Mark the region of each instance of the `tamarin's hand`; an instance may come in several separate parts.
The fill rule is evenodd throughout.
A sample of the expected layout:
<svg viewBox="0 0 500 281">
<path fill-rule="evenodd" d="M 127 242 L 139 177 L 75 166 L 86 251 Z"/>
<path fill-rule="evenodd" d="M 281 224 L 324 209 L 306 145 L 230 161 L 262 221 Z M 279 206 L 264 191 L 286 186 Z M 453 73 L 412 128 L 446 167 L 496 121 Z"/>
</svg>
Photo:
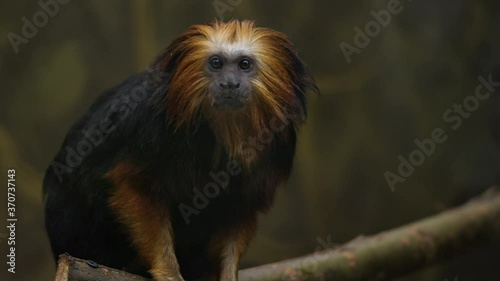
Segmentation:
<svg viewBox="0 0 500 281">
<path fill-rule="evenodd" d="M 315 83 L 290 42 L 285 35 L 270 29 L 255 27 L 251 21 L 231 21 L 192 26 L 165 49 L 147 71 L 131 77 L 98 98 L 89 110 L 70 130 L 61 149 L 47 171 L 44 182 L 46 226 L 55 258 L 65 252 L 77 257 L 92 260 L 105 265 L 150 277 L 157 281 L 176 280 L 237 280 L 238 264 L 256 230 L 257 214 L 271 207 L 277 186 L 289 177 L 295 150 L 296 130 L 304 121 L 306 114 L 306 90 L 317 90 Z"/>
</svg>

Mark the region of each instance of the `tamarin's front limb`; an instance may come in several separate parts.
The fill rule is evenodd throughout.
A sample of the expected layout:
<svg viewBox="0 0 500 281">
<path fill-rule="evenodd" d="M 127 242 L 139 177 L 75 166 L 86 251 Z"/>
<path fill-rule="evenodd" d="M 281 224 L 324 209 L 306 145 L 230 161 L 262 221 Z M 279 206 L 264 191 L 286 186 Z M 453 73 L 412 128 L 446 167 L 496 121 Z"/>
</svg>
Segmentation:
<svg viewBox="0 0 500 281">
<path fill-rule="evenodd" d="M 214 235 L 210 241 L 209 250 L 210 258 L 220 261 L 220 267 L 217 272 L 212 272 L 208 280 L 213 281 L 234 281 L 238 280 L 238 266 L 241 258 L 247 249 L 249 243 L 256 233 L 257 220 L 256 216 L 251 216 L 246 219 L 241 221 L 237 224 L 228 229 L 222 230 Z"/>
<path fill-rule="evenodd" d="M 109 203 L 111 208 L 120 220 L 128 229 L 132 238 L 133 243 L 140 255 L 146 262 L 155 281 L 180 281 L 184 280 L 181 275 L 178 263 L 175 255 L 170 217 L 166 207 L 162 206 L 152 198 L 148 198 L 139 192 L 138 181 L 134 179 L 134 174 L 138 173 L 134 166 L 127 164 L 119 164 L 106 175 L 114 185 L 114 192 L 111 197 Z"/>
</svg>

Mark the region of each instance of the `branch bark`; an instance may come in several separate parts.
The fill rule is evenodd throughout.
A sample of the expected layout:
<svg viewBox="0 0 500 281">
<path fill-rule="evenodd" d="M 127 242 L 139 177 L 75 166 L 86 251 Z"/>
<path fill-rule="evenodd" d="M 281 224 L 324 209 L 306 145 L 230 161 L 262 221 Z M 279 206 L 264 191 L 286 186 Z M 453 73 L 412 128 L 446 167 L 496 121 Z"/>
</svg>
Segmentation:
<svg viewBox="0 0 500 281">
<path fill-rule="evenodd" d="M 469 248 L 475 247 L 496 240 L 500 239 L 500 189 L 491 189 L 482 195 L 461 206 L 431 217 L 391 230 L 367 237 L 359 237 L 341 247 L 296 258 L 243 270 L 239 274 L 240 281 L 279 281 L 324 280 L 347 281 L 370 280 L 384 280 L 400 276 L 422 268 L 427 265 L 455 256 Z M 65 254 L 60 257 L 57 274 L 56 281 L 102 281 L 106 280 L 117 281 L 146 281 L 147 279 L 103 266 L 88 261 L 75 258 Z"/>
</svg>

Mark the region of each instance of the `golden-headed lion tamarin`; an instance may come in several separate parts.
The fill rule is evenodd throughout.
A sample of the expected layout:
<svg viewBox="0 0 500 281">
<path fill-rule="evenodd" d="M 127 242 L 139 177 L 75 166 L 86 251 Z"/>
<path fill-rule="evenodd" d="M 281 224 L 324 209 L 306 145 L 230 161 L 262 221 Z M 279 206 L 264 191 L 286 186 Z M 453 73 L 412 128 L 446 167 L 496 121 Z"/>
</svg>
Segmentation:
<svg viewBox="0 0 500 281">
<path fill-rule="evenodd" d="M 306 90 L 318 91 L 314 81 L 292 45 L 285 35 L 270 29 L 255 27 L 252 21 L 231 21 L 192 26 L 165 49 L 146 72 L 128 78 L 125 82 L 100 96 L 85 115 L 71 128 L 60 151 L 48 169 L 44 181 L 45 207 L 45 222 L 54 256 L 65 252 L 109 266 L 152 277 L 157 281 L 176 280 L 237 280 L 238 263 L 255 231 L 257 214 L 270 208 L 277 186 L 289 177 L 295 151 L 296 129 L 304 120 L 306 113 Z"/>
</svg>

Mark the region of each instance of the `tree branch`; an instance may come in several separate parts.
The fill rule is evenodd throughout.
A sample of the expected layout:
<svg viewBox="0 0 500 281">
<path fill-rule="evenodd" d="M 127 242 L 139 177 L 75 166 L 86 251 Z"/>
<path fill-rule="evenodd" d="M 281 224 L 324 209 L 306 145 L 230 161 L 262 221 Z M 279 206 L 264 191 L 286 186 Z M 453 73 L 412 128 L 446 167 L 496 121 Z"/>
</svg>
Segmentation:
<svg viewBox="0 0 500 281">
<path fill-rule="evenodd" d="M 243 270 L 239 274 L 240 281 L 328 280 L 343 281 L 372 280 L 384 280 L 400 276 L 412 272 L 425 266 L 454 256 L 470 248 L 479 246 L 500 238 L 500 189 L 492 189 L 462 206 L 422 220 L 391 230 L 367 237 L 359 237 L 348 243 L 338 248 L 324 251 L 305 256 Z M 56 281 L 102 281 L 106 280 L 135 281 L 145 281 L 145 278 L 140 277 L 69 256 L 65 254 L 60 257 L 57 274 Z"/>
</svg>

